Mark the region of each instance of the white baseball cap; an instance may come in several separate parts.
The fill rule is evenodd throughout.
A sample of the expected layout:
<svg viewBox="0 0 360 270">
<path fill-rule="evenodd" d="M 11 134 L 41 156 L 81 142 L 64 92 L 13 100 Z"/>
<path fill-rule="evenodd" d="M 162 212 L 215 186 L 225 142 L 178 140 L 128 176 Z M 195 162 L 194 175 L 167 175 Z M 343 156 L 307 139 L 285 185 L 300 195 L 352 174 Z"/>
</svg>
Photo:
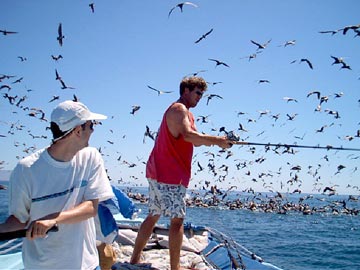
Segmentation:
<svg viewBox="0 0 360 270">
<path fill-rule="evenodd" d="M 59 128 L 62 132 L 68 131 L 78 126 L 83 124 L 87 121 L 92 120 L 100 120 L 107 119 L 107 116 L 100 114 L 91 112 L 83 103 L 70 100 L 62 102 L 55 107 L 51 114 L 51 121 L 57 124 Z"/>
</svg>

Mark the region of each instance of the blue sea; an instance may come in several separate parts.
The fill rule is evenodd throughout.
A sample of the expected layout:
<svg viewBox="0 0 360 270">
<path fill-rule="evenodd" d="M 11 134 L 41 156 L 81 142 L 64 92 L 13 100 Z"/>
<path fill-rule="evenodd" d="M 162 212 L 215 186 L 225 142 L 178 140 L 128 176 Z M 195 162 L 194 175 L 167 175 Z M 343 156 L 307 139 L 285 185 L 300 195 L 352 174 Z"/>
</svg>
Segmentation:
<svg viewBox="0 0 360 270">
<path fill-rule="evenodd" d="M 261 211 L 252 211 L 245 209 L 230 210 L 223 207 L 188 207 L 186 221 L 198 225 L 210 226 L 228 235 L 237 242 L 267 261 L 283 269 L 290 270 L 323 270 L 327 269 L 348 270 L 360 270 L 360 214 L 356 215 L 324 213 L 315 213 L 311 215 L 304 215 L 299 212 L 290 212 L 286 214 L 268 213 Z M 7 215 L 8 194 L 6 190 L 0 190 L 0 221 L 4 220 Z M 314 196 L 313 204 L 324 203 L 325 198 L 328 204 L 330 200 L 335 201 L 348 200 L 348 196 L 335 195 L 331 197 L 319 194 Z M 147 212 L 147 204 L 136 203 L 141 210 L 140 217 L 145 217 Z M 348 207 L 360 209 L 360 201 L 355 202 L 348 202 Z M 303 194 L 286 194 L 296 200 Z M 161 218 L 159 224 L 169 224 L 167 219 Z M 241 197 L 247 195 L 234 193 L 233 196 Z M 146 188 L 139 191 L 146 193 Z"/>
</svg>

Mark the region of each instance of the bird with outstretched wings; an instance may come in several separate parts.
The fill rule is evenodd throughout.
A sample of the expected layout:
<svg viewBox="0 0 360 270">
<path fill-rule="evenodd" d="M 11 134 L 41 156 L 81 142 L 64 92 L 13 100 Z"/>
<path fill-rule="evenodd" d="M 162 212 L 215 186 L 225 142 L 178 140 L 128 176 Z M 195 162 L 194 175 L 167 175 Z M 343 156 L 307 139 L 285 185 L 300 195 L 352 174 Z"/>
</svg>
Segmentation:
<svg viewBox="0 0 360 270">
<path fill-rule="evenodd" d="M 199 39 L 195 41 L 195 43 L 199 43 L 200 41 L 204 39 L 210 34 L 213 32 L 213 28 L 206 33 L 202 35 Z"/>
<path fill-rule="evenodd" d="M 190 5 L 194 7 L 198 7 L 197 5 L 191 2 L 185 1 L 187 2 L 183 2 L 178 4 L 172 8 L 171 9 L 168 14 L 168 18 L 169 18 L 174 9 L 179 8 L 182 13 L 183 11 L 183 6 L 186 5 Z"/>
<path fill-rule="evenodd" d="M 63 44 L 63 39 L 65 38 L 62 32 L 62 25 L 63 24 L 59 23 L 58 30 L 58 35 L 57 39 L 59 43 L 60 46 L 64 45 Z"/>
<path fill-rule="evenodd" d="M 147 86 L 148 88 L 152 90 L 157 92 L 158 94 L 159 95 L 168 93 L 172 93 L 174 91 L 165 91 L 154 88 L 148 85 Z"/>
</svg>

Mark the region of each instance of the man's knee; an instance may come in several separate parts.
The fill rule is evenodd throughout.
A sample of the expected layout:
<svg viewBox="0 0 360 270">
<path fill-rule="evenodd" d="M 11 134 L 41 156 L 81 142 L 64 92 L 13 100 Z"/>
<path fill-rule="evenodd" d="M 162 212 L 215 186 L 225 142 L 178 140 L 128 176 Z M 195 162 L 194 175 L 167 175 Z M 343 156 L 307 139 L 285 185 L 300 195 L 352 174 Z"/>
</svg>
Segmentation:
<svg viewBox="0 0 360 270">
<path fill-rule="evenodd" d="M 111 244 L 101 243 L 100 242 L 97 246 L 98 251 L 99 255 L 100 268 L 103 270 L 107 270 L 111 269 L 112 265 L 116 262 L 116 255 Z"/>
<path fill-rule="evenodd" d="M 179 228 L 183 226 L 183 218 L 172 218 L 171 221 L 171 227 L 175 228 Z"/>
</svg>

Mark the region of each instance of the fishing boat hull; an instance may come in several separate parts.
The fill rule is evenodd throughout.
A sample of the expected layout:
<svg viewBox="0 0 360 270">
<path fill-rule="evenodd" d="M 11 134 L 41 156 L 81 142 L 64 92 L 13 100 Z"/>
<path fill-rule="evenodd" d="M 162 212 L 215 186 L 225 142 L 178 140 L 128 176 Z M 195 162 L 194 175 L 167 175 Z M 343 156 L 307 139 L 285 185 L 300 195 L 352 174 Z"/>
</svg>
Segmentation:
<svg viewBox="0 0 360 270">
<path fill-rule="evenodd" d="M 209 270 L 209 269 L 234 270 L 245 269 L 252 270 L 281 270 L 278 267 L 266 262 L 259 256 L 251 252 L 241 245 L 232 240 L 230 237 L 209 227 L 197 226 L 188 223 L 184 225 L 184 231 L 183 244 L 180 257 L 181 268 L 186 269 Z M 136 268 L 128 264 L 131 256 L 133 247 L 139 226 L 136 226 L 119 224 L 119 235 L 116 239 L 114 247 L 115 253 L 122 259 L 113 265 L 112 269 L 120 270 L 121 269 L 145 269 L 162 270 L 169 269 L 169 252 L 168 248 L 169 244 L 168 240 L 169 230 L 167 226 L 156 226 L 142 255 L 142 261 L 147 263 L 136 265 Z"/>
<path fill-rule="evenodd" d="M 282 270 L 271 264 L 266 262 L 254 253 L 249 251 L 243 246 L 237 243 L 228 236 L 212 228 L 201 226 L 197 226 L 187 223 L 184 226 L 184 238 L 181 253 L 181 266 L 186 269 L 209 270 L 209 269 L 232 270 L 244 269 L 251 270 Z M 142 219 L 128 220 L 119 215 L 114 216 L 118 226 L 118 231 L 114 240 L 110 244 L 114 253 L 112 270 L 125 269 L 143 269 L 164 270 L 169 269 L 169 252 L 168 248 L 169 244 L 168 238 L 169 230 L 167 226 L 156 226 L 152 235 L 143 253 L 142 259 L 143 263 L 134 266 L 129 264 L 130 259 L 139 227 L 141 223 Z M 0 269 L 23 269 L 22 256 L 21 252 L 16 252 L 11 254 L 6 254 L 0 255 Z"/>
</svg>

